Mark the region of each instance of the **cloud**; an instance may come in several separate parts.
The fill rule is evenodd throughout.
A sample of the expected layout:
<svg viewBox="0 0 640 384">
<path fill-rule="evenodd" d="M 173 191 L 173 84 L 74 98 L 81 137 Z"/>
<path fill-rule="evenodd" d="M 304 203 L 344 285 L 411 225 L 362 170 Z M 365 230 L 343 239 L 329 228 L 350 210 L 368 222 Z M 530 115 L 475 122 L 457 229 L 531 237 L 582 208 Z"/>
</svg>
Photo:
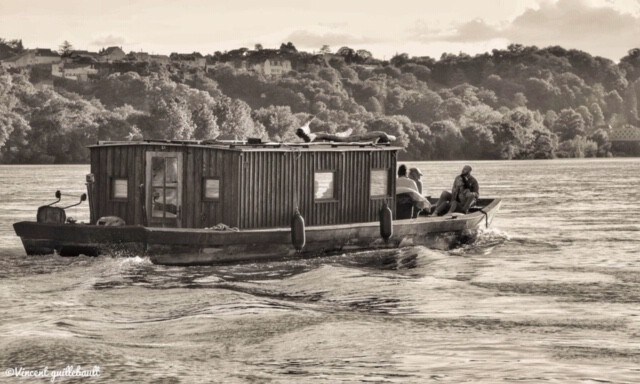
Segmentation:
<svg viewBox="0 0 640 384">
<path fill-rule="evenodd" d="M 547 1 L 539 3 L 539 9 L 528 9 L 511 21 L 498 25 L 489 25 L 482 18 L 455 25 L 448 30 L 427 29 L 420 21 L 410 33 L 412 38 L 424 42 L 442 41 L 455 42 L 479 42 L 494 39 L 505 39 L 511 42 L 544 47 L 554 45 L 584 50 L 592 54 L 606 57 L 616 60 L 626 54 L 629 49 L 636 47 L 640 44 L 640 17 L 614 9 L 608 6 L 594 6 L 583 0 L 559 0 L 555 2 Z"/>
<path fill-rule="evenodd" d="M 333 22 L 329 23 L 319 23 L 318 25 L 321 27 L 336 29 L 337 28 L 345 28 L 349 25 L 348 24 L 347 22 Z"/>
<path fill-rule="evenodd" d="M 431 28 L 422 21 L 418 21 L 414 27 L 412 37 L 419 41 L 426 42 L 442 41 L 449 42 L 476 42 L 489 40 L 503 37 L 502 31 L 496 27 L 489 25 L 482 19 L 474 19 L 474 20 L 456 25 L 450 29 L 435 29 Z"/>
<path fill-rule="evenodd" d="M 126 41 L 124 37 L 112 35 L 113 34 L 109 34 L 109 35 L 99 37 L 90 42 L 90 45 L 97 46 L 122 46 L 125 42 Z"/>
<path fill-rule="evenodd" d="M 295 30 L 284 39 L 287 41 L 291 41 L 295 45 L 301 47 L 319 48 L 323 45 L 335 46 L 356 45 L 375 42 L 375 40 L 370 38 L 360 37 L 345 33 L 335 32 L 318 32 L 306 30 Z"/>
</svg>

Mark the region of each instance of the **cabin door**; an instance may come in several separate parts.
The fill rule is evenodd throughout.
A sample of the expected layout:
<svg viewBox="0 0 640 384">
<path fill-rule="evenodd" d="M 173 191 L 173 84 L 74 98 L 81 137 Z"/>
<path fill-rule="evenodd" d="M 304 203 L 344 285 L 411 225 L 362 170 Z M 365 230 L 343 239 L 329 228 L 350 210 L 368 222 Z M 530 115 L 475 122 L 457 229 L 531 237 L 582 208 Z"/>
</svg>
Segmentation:
<svg viewBox="0 0 640 384">
<path fill-rule="evenodd" d="M 172 227 L 180 227 L 181 219 L 182 193 L 182 153 L 174 152 L 146 152 L 146 209 L 149 226 Z"/>
</svg>

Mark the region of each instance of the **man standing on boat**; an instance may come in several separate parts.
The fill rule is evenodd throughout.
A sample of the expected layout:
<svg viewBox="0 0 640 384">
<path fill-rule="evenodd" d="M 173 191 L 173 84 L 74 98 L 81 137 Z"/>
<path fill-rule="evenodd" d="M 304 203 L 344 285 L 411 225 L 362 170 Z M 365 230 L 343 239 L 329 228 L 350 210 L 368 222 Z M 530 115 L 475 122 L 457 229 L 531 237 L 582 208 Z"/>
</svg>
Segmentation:
<svg viewBox="0 0 640 384">
<path fill-rule="evenodd" d="M 443 191 L 437 203 L 432 216 L 438 216 L 445 210 L 448 205 L 449 208 L 447 214 L 451 214 L 455 212 L 459 212 L 467 214 L 470 208 L 476 201 L 479 197 L 479 185 L 476 179 L 471 175 L 472 167 L 466 164 L 459 175 L 455 178 L 451 194 L 447 191 Z"/>
</svg>

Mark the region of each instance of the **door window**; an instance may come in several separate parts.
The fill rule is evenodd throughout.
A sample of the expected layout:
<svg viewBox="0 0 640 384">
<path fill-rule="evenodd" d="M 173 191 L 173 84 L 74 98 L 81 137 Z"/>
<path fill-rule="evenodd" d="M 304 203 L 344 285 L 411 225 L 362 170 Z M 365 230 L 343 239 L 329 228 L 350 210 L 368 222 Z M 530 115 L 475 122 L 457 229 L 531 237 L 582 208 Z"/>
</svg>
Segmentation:
<svg viewBox="0 0 640 384">
<path fill-rule="evenodd" d="M 181 180 L 180 173 L 181 153 L 169 152 L 148 152 L 148 172 L 151 183 L 149 190 L 148 206 L 152 222 L 161 222 L 164 224 L 173 224 L 178 225 L 181 202 L 180 196 L 181 192 Z"/>
</svg>

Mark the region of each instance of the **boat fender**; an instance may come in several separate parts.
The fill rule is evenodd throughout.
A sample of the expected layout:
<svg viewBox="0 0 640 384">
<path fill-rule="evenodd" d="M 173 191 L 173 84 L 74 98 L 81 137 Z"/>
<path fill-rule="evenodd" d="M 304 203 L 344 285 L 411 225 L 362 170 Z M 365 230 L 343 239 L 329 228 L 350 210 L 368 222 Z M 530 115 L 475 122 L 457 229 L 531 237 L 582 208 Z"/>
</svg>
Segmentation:
<svg viewBox="0 0 640 384">
<path fill-rule="evenodd" d="M 126 225 L 125 221 L 121 218 L 116 216 L 106 216 L 99 218 L 96 223 L 96 225 L 103 226 L 122 226 Z"/>
<path fill-rule="evenodd" d="M 393 227 L 392 212 L 386 202 L 385 202 L 381 208 L 379 213 L 380 227 L 380 234 L 383 239 L 387 242 L 389 238 L 393 235 Z"/>
<path fill-rule="evenodd" d="M 291 220 L 291 235 L 292 243 L 296 251 L 300 252 L 304 248 L 306 240 L 305 227 L 304 219 L 297 208 Z"/>
</svg>

